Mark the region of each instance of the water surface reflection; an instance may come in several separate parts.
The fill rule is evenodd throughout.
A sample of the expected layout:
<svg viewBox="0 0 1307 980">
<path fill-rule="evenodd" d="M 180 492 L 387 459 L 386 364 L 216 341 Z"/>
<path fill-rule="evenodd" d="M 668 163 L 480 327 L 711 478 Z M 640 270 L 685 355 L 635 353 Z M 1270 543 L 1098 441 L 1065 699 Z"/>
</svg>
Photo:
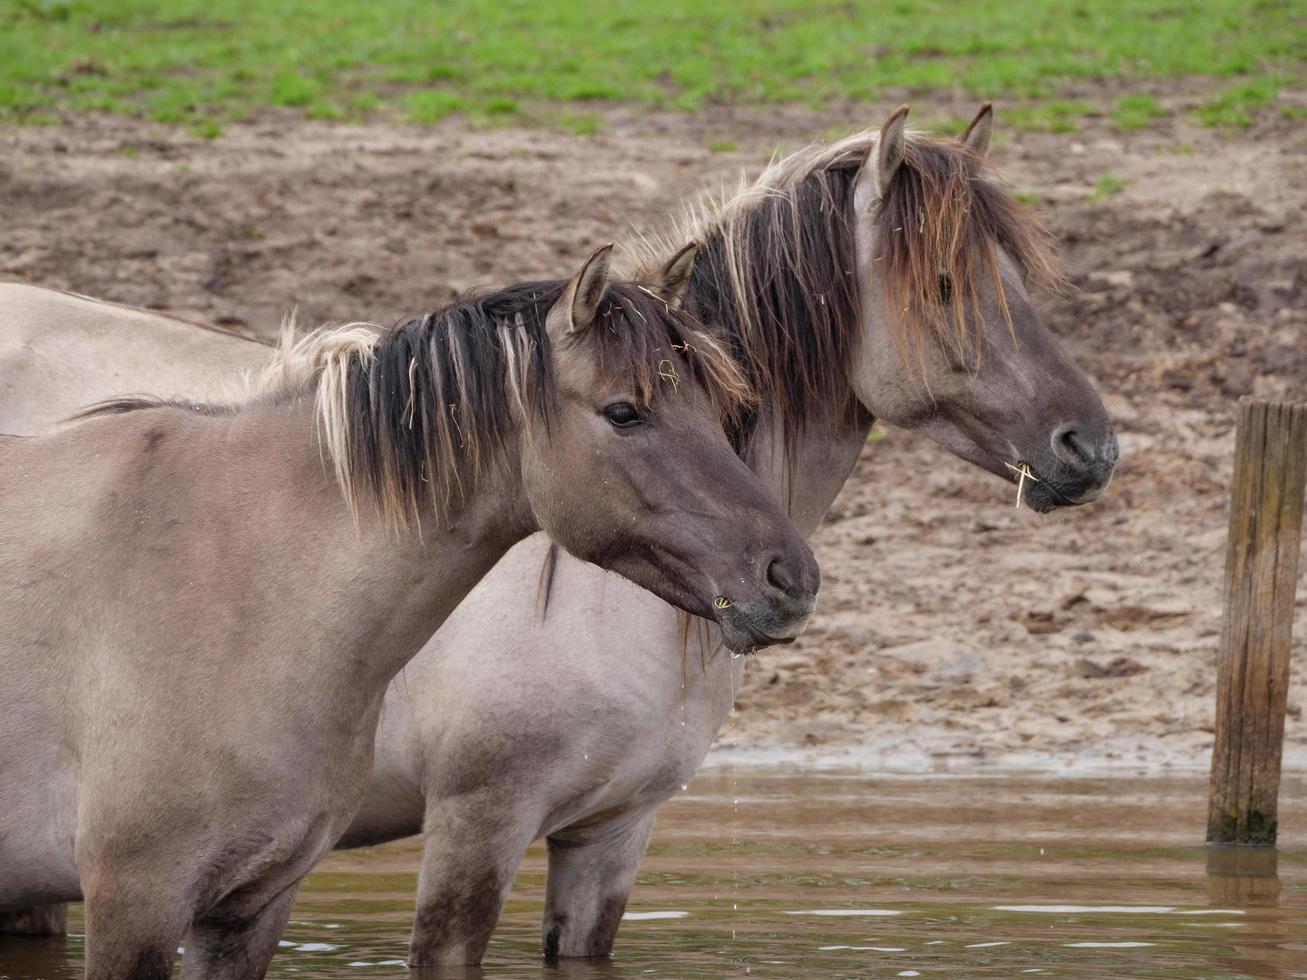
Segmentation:
<svg viewBox="0 0 1307 980">
<path fill-rule="evenodd" d="M 677 977 L 909 977 L 916 976 L 1307 977 L 1307 819 L 1307 781 L 1291 775 L 1281 791 L 1282 845 L 1276 862 L 1263 855 L 1213 853 L 1204 846 L 1206 778 L 1072 779 L 1029 776 L 891 778 L 742 769 L 706 773 L 663 811 L 612 962 L 543 964 L 538 957 L 545 863 L 542 847 L 533 848 L 515 885 L 483 970 L 406 971 L 404 963 L 420 847 L 416 840 L 334 855 L 306 882 L 271 977 L 528 978 L 575 980 L 646 975 Z M 60 978 L 80 975 L 81 937 L 60 941 L 0 942 L 0 978 Z M 70 928 L 81 931 L 80 910 L 75 910 Z"/>
</svg>

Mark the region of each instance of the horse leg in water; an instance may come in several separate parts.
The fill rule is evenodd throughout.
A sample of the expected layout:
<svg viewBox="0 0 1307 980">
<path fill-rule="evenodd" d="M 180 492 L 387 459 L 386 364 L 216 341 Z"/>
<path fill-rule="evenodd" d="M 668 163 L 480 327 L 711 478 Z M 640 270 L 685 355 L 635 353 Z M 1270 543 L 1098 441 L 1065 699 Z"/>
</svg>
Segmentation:
<svg viewBox="0 0 1307 980">
<path fill-rule="evenodd" d="M 548 837 L 548 874 L 543 939 L 545 957 L 605 957 L 610 955 L 635 877 L 654 825 L 655 810 L 645 812 L 627 813 L 603 823 L 573 830 L 563 830 Z"/>
<path fill-rule="evenodd" d="M 30 907 L 23 909 L 0 912 L 0 934 L 33 935 L 61 935 L 67 932 L 67 905 L 60 903 Z"/>
<path fill-rule="evenodd" d="M 194 923 L 186 940 L 182 974 L 183 980 L 245 980 L 264 976 L 289 918 L 298 883 L 278 894 L 260 908 L 252 910 L 238 906 L 218 907 L 208 912 Z"/>
<path fill-rule="evenodd" d="M 540 816 L 513 795 L 506 795 L 483 792 L 429 801 L 425 818 L 424 852 L 418 887 L 417 909 L 410 946 L 409 966 L 414 967 L 438 965 L 473 965 L 481 962 L 517 869 L 527 849 L 539 832 Z"/>
<path fill-rule="evenodd" d="M 83 876 L 86 923 L 86 980 L 169 980 L 180 944 L 194 912 L 191 888 L 168 888 L 186 881 L 165 867 L 137 862 L 100 862 L 88 866 Z"/>
</svg>

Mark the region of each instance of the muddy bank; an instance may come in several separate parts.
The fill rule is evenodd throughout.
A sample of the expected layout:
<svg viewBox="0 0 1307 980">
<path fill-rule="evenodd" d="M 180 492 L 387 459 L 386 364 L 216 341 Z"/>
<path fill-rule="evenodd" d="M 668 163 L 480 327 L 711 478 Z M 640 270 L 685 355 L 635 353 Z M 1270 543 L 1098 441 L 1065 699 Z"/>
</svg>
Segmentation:
<svg viewBox="0 0 1307 980">
<path fill-rule="evenodd" d="M 819 616 L 800 644 L 756 658 L 721 742 L 720 758 L 825 759 L 894 768 L 1005 763 L 1014 765 L 1205 766 L 1209 745 L 1234 401 L 1242 393 L 1303 395 L 1307 372 L 1307 150 L 1299 123 L 1271 114 L 1233 140 L 1190 125 L 1182 113 L 1144 132 L 1120 133 L 1103 120 L 1075 134 L 1001 133 L 994 155 L 1016 190 L 1033 198 L 1059 236 L 1073 290 L 1039 301 L 1050 323 L 1104 391 L 1119 428 L 1123 462 L 1108 497 L 1093 507 L 1041 517 L 1014 509 L 1012 490 L 909 433 L 878 430 L 816 541 L 825 581 Z M 846 131 L 879 119 L 880 109 L 844 107 L 827 111 L 721 112 L 692 117 L 613 112 L 599 136 L 577 137 L 539 131 L 325 125 L 275 118 L 238 126 L 211 142 L 116 117 L 0 132 L 0 277 L 31 280 L 270 335 L 291 306 L 307 321 L 365 318 L 383 321 L 438 305 L 472 285 L 565 272 L 602 241 L 660 227 L 679 203 L 761 164 L 777 144 L 791 149 L 833 127 Z M 1298 641 L 1286 739 L 1290 764 L 1307 766 L 1307 728 L 1302 719 L 1307 642 Z"/>
</svg>

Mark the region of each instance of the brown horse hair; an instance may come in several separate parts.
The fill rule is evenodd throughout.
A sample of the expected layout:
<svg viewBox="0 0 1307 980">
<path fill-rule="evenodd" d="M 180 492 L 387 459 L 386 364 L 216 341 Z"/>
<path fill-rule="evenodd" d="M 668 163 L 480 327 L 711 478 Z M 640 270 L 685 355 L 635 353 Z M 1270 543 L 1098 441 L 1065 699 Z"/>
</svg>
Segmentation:
<svg viewBox="0 0 1307 980">
<path fill-rule="evenodd" d="M 150 398 L 124 398 L 93 405 L 74 419 L 167 405 L 203 414 L 233 413 L 254 402 L 280 398 L 315 385 L 320 438 L 356 519 L 367 504 L 373 505 L 387 523 L 404 529 L 419 524 L 425 515 L 446 515 L 466 501 L 481 477 L 500 462 L 508 438 L 529 417 L 541 419 L 547 432 L 556 408 L 552 353 L 545 318 L 563 293 L 564 281 L 528 282 L 460 301 L 434 312 L 404 321 L 386 333 L 371 323 L 324 328 L 295 340 L 288 329 L 271 363 L 237 403 L 213 405 L 172 402 Z M 643 409 L 686 384 L 701 386 L 729 432 L 741 433 L 754 395 L 732 356 L 688 314 L 673 308 L 649 290 L 631 283 L 610 282 L 590 327 L 567 335 L 564 346 L 588 345 L 594 355 L 599 385 L 629 392 Z"/>
<path fill-rule="evenodd" d="M 854 192 L 858 175 L 879 137 L 870 129 L 830 144 L 815 144 L 771 163 L 757 179 L 721 201 L 692 208 L 667 237 L 638 243 L 643 265 L 653 266 L 677 242 L 691 237 L 703 243 L 683 299 L 685 307 L 722 334 L 743 365 L 762 402 L 779 415 L 788 444 L 815 419 L 838 420 L 857 410 L 847 374 L 859 341 L 861 284 L 850 271 L 855 267 Z M 874 216 L 877 252 L 874 258 L 899 350 L 906 362 L 927 343 L 937 343 L 958 357 L 980 350 L 974 342 L 981 323 L 977 277 L 986 270 L 993 275 L 1001 310 L 1008 311 L 998 271 L 997 248 L 1002 247 L 1032 281 L 1054 288 L 1063 281 L 1047 234 L 1032 211 L 1008 195 L 983 158 L 957 142 L 909 133 L 904 158 Z"/>
</svg>

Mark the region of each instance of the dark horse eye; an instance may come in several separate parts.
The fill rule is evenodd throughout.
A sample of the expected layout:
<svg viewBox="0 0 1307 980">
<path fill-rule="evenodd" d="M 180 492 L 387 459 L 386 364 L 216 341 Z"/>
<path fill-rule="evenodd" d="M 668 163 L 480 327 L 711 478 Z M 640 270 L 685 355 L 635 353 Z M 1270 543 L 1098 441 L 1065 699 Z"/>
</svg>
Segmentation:
<svg viewBox="0 0 1307 980">
<path fill-rule="evenodd" d="M 611 405 L 604 409 L 604 414 L 612 425 L 619 428 L 627 428 L 640 424 L 642 420 L 638 412 L 631 404 L 623 402 Z"/>
<path fill-rule="evenodd" d="M 951 277 L 947 274 L 943 274 L 939 276 L 939 294 L 941 303 L 948 306 L 951 302 L 953 293 L 953 283 Z"/>
</svg>

